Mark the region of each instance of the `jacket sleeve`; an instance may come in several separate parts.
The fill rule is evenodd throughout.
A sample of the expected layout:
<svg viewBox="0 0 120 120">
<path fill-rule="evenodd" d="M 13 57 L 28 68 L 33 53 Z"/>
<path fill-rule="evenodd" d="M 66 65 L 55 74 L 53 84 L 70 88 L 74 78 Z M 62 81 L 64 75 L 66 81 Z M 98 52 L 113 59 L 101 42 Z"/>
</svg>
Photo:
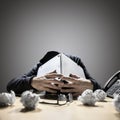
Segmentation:
<svg viewBox="0 0 120 120">
<path fill-rule="evenodd" d="M 91 81 L 93 85 L 93 91 L 95 91 L 97 89 L 101 89 L 101 87 L 95 79 L 93 79 L 86 68 L 86 67 L 79 57 L 74 56 L 70 56 L 70 58 L 80 66 L 82 67 L 86 78 L 87 79 Z"/>
<path fill-rule="evenodd" d="M 33 69 L 32 67 L 32 71 L 31 69 L 27 74 L 25 74 L 22 76 L 15 78 L 14 78 L 10 81 L 8 82 L 7 87 L 7 91 L 10 92 L 10 90 L 13 90 L 17 96 L 20 96 L 22 92 L 23 92 L 27 90 L 32 90 L 30 89 L 36 90 L 31 86 L 31 82 L 32 78 L 36 76 L 37 74 L 38 69 L 41 64 L 39 62 Z"/>
</svg>

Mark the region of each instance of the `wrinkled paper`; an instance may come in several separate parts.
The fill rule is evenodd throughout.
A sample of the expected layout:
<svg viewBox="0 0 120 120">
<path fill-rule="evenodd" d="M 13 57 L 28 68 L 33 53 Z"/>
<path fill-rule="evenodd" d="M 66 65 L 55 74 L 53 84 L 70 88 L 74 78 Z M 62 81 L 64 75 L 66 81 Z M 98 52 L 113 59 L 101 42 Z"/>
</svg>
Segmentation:
<svg viewBox="0 0 120 120">
<path fill-rule="evenodd" d="M 116 94 L 118 95 L 114 95 L 113 103 L 115 108 L 119 113 L 120 111 L 120 94 Z"/>
<path fill-rule="evenodd" d="M 107 94 L 101 89 L 98 89 L 94 91 L 94 95 L 95 95 L 97 101 L 104 101 L 105 97 L 106 99 Z"/>
<path fill-rule="evenodd" d="M 11 93 L 8 93 L 4 92 L 0 94 L 0 106 L 4 106 L 13 105 L 15 101 L 16 98 L 15 95 L 14 91 L 11 91 Z"/>
<path fill-rule="evenodd" d="M 31 109 L 29 110 L 34 109 L 35 109 L 40 100 L 40 95 L 35 93 L 33 93 L 30 91 L 27 91 L 23 92 L 21 96 L 21 100 L 20 100 L 23 105 L 26 109 Z"/>
<path fill-rule="evenodd" d="M 95 95 L 94 95 L 92 90 L 88 89 L 87 89 L 81 94 L 82 95 L 78 97 L 79 102 L 80 101 L 85 105 L 94 106 L 96 101 Z"/>
</svg>

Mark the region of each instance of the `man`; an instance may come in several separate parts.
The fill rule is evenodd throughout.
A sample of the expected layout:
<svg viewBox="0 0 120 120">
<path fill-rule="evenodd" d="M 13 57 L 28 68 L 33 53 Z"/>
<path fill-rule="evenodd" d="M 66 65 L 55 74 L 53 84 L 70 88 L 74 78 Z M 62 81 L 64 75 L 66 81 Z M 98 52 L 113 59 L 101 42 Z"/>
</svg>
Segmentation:
<svg viewBox="0 0 120 120">
<path fill-rule="evenodd" d="M 35 91 L 45 91 L 52 94 L 56 94 L 59 90 L 62 93 L 70 93 L 75 97 L 79 96 L 84 90 L 88 89 L 92 89 L 93 91 L 100 88 L 99 84 L 91 77 L 81 59 L 75 56 L 69 55 L 67 55 L 67 56 L 79 65 L 83 69 L 85 76 L 85 78 L 80 78 L 80 76 L 73 75 L 72 73 L 67 77 L 61 74 L 56 73 L 55 71 L 51 71 L 51 73 L 49 73 L 43 76 L 39 76 L 38 78 L 37 74 L 39 67 L 54 57 L 60 53 L 55 51 L 51 51 L 47 53 L 39 62 L 31 71 L 24 75 L 13 79 L 8 83 L 7 88 L 8 91 L 13 90 L 16 94 L 17 95 L 21 95 L 21 93 L 27 90 L 31 90 L 32 89 Z M 59 81 L 55 78 L 58 78 L 63 79 L 60 81 Z M 62 81 L 63 80 L 66 81 L 67 84 L 66 84 Z"/>
</svg>

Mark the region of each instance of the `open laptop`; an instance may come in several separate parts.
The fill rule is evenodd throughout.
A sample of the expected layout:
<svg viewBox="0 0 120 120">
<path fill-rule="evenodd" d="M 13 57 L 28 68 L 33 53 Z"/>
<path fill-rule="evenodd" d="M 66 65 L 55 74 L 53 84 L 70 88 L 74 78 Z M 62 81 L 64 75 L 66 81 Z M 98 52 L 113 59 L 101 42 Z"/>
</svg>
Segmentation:
<svg viewBox="0 0 120 120">
<path fill-rule="evenodd" d="M 59 74 L 59 73 L 65 76 L 70 76 L 68 75 L 73 74 L 83 78 L 85 78 L 84 72 L 82 68 L 76 63 L 71 59 L 64 54 L 62 53 L 61 53 L 57 55 L 45 63 L 43 65 L 39 67 L 38 71 L 37 76 L 43 76 L 48 73 L 52 72 L 56 70 L 57 73 Z"/>
<path fill-rule="evenodd" d="M 59 74 L 61 74 L 67 77 L 71 74 L 76 75 L 79 77 L 84 78 L 85 78 L 84 72 L 82 68 L 70 58 L 65 55 L 66 54 L 61 53 L 57 55 L 45 63 L 41 66 L 39 67 L 37 75 L 39 78 L 39 76 L 43 76 L 47 74 L 48 73 L 55 71 Z M 43 98 L 50 99 L 58 99 L 58 98 L 57 94 L 47 93 L 49 92 L 44 91 L 39 93 L 42 94 Z"/>
</svg>

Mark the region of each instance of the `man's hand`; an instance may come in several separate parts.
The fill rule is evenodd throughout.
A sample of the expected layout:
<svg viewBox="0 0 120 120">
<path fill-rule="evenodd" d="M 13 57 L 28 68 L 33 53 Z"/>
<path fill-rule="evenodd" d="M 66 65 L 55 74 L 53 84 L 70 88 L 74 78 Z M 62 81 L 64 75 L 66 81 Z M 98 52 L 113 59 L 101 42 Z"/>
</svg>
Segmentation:
<svg viewBox="0 0 120 120">
<path fill-rule="evenodd" d="M 49 73 L 44 76 L 39 77 L 35 77 L 32 79 L 31 86 L 39 91 L 46 91 L 52 93 L 57 93 L 57 91 L 60 91 L 62 93 L 72 93 L 74 98 L 75 97 L 76 97 L 80 95 L 84 90 L 89 89 L 93 89 L 93 85 L 90 80 L 84 79 L 86 78 L 81 78 L 75 75 L 70 74 L 70 76 L 68 77 L 66 77 L 60 74 L 57 74 L 54 70 L 54 72 Z M 60 79 L 60 81 L 56 79 L 56 78 Z M 64 82 L 65 80 L 65 84 Z"/>
<path fill-rule="evenodd" d="M 89 89 L 93 89 L 93 85 L 92 85 L 91 81 L 84 78 L 81 78 L 75 75 L 72 75 L 71 73 L 70 77 L 62 77 L 62 79 L 68 82 L 69 83 L 67 83 L 63 85 L 62 86 L 61 92 L 64 93 L 72 93 L 74 98 L 75 97 L 76 97 L 80 95 L 84 90 Z"/>
<path fill-rule="evenodd" d="M 63 86 L 63 82 L 56 80 L 57 77 L 58 79 L 62 77 L 62 75 L 60 74 L 55 73 L 57 72 L 52 72 L 45 75 L 46 76 L 39 77 L 35 77 L 33 78 L 31 83 L 32 87 L 38 90 L 39 91 L 46 91 L 52 93 L 58 93 L 56 92 L 62 88 L 59 86 Z"/>
</svg>

